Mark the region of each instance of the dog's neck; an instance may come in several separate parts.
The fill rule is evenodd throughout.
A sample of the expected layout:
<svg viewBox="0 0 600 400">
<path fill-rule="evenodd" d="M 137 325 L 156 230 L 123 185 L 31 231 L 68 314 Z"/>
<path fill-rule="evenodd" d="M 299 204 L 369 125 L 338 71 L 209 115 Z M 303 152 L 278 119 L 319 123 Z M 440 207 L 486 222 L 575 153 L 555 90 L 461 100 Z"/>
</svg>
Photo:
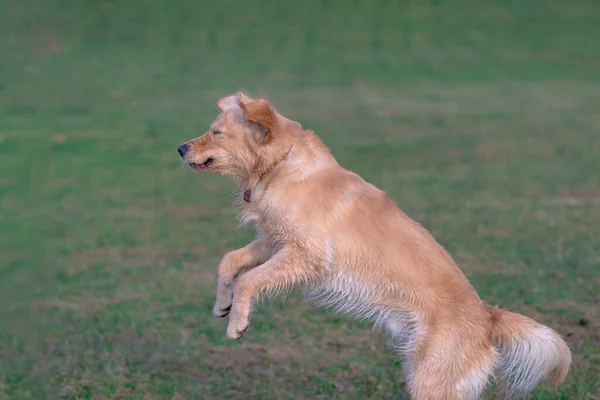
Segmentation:
<svg viewBox="0 0 600 400">
<path fill-rule="evenodd" d="M 286 159 L 293 149 L 299 139 L 300 135 L 298 135 L 292 142 L 284 153 L 273 162 L 262 168 L 259 166 L 256 167 L 249 176 L 248 180 L 245 186 L 243 194 L 243 198 L 245 202 L 250 203 L 253 191 L 259 183 L 275 169 L 280 163 Z"/>
</svg>

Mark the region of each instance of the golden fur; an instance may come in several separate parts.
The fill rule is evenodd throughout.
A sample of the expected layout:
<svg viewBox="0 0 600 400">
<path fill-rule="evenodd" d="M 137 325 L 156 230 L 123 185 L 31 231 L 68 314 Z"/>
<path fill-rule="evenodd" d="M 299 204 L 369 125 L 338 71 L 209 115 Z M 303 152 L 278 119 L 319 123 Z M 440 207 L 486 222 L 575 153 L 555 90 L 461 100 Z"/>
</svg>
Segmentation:
<svg viewBox="0 0 600 400">
<path fill-rule="evenodd" d="M 243 222 L 254 222 L 258 232 L 256 240 L 240 249 L 227 253 L 219 264 L 217 295 L 214 314 L 220 317 L 229 314 L 227 337 L 238 340 L 247 329 L 253 300 L 260 293 L 277 292 L 298 286 L 303 288 L 308 298 L 337 311 L 370 320 L 389 333 L 402 360 L 410 394 L 415 399 L 476 399 L 494 376 L 509 396 L 526 394 L 547 376 L 556 384 L 564 380 L 571 362 L 570 349 L 556 332 L 524 316 L 489 306 L 483 302 L 450 256 L 423 227 L 404 214 L 385 193 L 339 165 L 321 140 L 312 132 L 279 114 L 268 101 L 238 93 L 222 98 L 217 104 L 220 114 L 207 133 L 180 146 L 181 158 L 194 169 L 230 175 L 237 181 L 240 191 L 240 217 Z"/>
</svg>

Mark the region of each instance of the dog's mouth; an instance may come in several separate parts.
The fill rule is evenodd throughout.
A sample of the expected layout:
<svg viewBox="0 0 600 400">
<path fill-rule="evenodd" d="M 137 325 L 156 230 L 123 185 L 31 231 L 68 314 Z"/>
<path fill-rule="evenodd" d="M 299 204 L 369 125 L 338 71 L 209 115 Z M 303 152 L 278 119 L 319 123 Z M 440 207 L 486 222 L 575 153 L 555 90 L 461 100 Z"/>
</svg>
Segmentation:
<svg viewBox="0 0 600 400">
<path fill-rule="evenodd" d="M 188 164 L 191 168 L 197 171 L 205 171 L 210 168 L 211 165 L 213 164 L 214 160 L 211 156 L 205 162 L 201 163 L 196 163 L 192 162 Z"/>
</svg>

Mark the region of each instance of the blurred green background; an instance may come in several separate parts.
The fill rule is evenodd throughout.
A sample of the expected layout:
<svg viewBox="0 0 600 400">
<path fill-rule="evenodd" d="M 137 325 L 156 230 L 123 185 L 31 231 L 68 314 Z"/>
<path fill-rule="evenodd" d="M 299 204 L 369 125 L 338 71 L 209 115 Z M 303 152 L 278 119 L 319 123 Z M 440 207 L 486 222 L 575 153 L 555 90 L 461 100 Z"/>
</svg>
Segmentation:
<svg viewBox="0 0 600 400">
<path fill-rule="evenodd" d="M 405 385 L 387 339 L 366 325 L 313 308 L 294 295 L 259 305 L 245 338 L 235 343 L 224 338 L 226 322 L 211 315 L 219 256 L 252 240 L 252 229 L 238 229 L 230 202 L 233 183 L 224 178 L 181 169 L 175 148 L 179 143 L 203 133 L 217 113 L 214 104 L 221 96 L 240 89 L 269 98 L 282 113 L 320 135 L 342 164 L 388 192 L 404 211 L 423 224 L 446 246 L 486 301 L 537 319 L 563 334 L 574 352 L 574 365 L 565 383 L 557 390 L 540 386 L 532 399 L 599 399 L 600 395 L 600 5 L 597 0 L 458 1 L 202 1 L 0 0 L 0 399 L 105 399 L 110 398 L 405 399 Z"/>
</svg>

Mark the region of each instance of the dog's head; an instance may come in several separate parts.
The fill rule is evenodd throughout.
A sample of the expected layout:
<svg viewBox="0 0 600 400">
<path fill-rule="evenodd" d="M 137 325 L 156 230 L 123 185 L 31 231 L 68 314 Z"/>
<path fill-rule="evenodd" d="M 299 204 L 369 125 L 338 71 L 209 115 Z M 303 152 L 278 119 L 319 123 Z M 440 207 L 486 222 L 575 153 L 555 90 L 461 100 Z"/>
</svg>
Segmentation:
<svg viewBox="0 0 600 400">
<path fill-rule="evenodd" d="M 208 131 L 204 135 L 181 144 L 177 149 L 182 160 L 195 171 L 210 171 L 232 176 L 238 180 L 246 179 L 256 169 L 268 161 L 270 153 L 278 153 L 278 147 L 286 146 L 287 140 L 275 140 L 290 134 L 290 128 L 294 130 L 301 129 L 298 123 L 289 120 L 278 114 L 269 102 L 261 98 L 254 99 L 240 92 L 220 99 L 217 103 L 217 108 L 221 113 L 211 125 Z"/>
</svg>

